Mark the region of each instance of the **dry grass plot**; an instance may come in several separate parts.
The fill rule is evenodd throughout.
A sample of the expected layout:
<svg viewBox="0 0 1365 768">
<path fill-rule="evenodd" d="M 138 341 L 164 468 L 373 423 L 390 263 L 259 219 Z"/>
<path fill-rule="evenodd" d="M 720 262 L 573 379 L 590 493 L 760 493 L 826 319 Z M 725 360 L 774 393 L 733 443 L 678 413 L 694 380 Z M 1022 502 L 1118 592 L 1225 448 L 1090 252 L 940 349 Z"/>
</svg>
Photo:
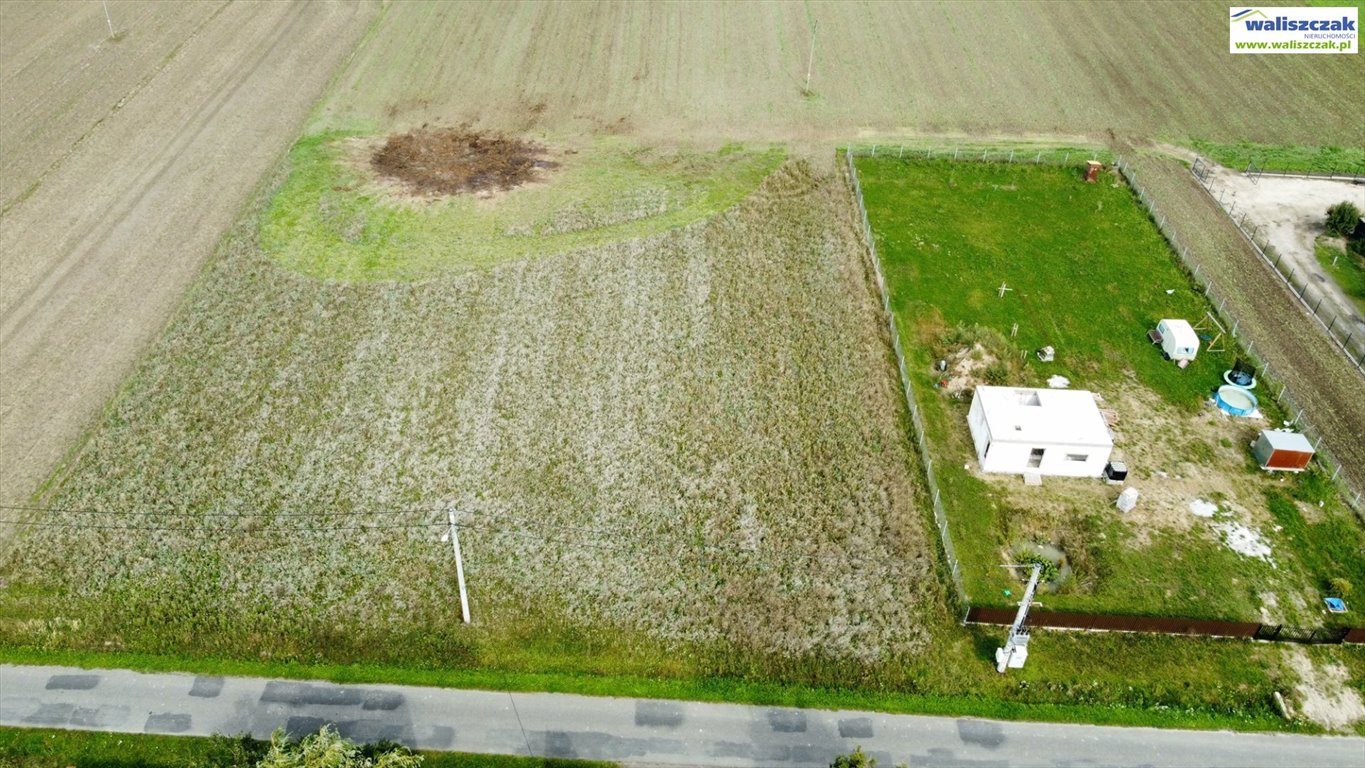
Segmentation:
<svg viewBox="0 0 1365 768">
<path fill-rule="evenodd" d="M 337 658 L 508 659 L 530 637 L 590 659 L 630 638 L 694 648 L 733 647 L 791 658 L 875 659 L 916 652 L 928 639 L 922 615 L 941 599 L 923 519 L 914 505 L 894 379 L 884 372 L 886 351 L 838 181 L 792 161 L 767 180 L 749 200 L 709 221 L 642 238 L 416 283 L 318 281 L 290 273 L 258 253 L 249 217 L 48 500 L 59 512 L 25 537 L 3 574 L 10 584 L 0 634 L 5 642 L 164 651 Z M 460 627 L 450 546 L 442 541 L 447 504 L 459 508 L 477 628 Z"/>
</svg>

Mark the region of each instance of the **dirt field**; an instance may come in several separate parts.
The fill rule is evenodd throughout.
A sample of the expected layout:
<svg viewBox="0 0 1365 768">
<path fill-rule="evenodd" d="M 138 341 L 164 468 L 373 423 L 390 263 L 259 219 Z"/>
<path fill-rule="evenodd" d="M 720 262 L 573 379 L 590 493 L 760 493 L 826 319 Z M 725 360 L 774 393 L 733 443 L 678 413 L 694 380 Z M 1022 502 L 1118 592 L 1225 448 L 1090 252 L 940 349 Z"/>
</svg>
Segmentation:
<svg viewBox="0 0 1365 768">
<path fill-rule="evenodd" d="M 1365 334 L 1365 322 L 1350 299 L 1322 269 L 1315 256 L 1315 239 L 1325 233 L 1326 212 L 1329 206 L 1344 201 L 1354 202 L 1358 209 L 1365 210 L 1365 187 L 1341 180 L 1262 176 L 1255 182 L 1239 171 L 1216 166 L 1213 177 L 1214 193 L 1225 209 L 1248 217 L 1248 226 L 1256 226 L 1278 253 L 1288 260 L 1280 269 L 1286 274 L 1296 273 L 1310 275 L 1314 285 L 1334 302 L 1341 317 L 1351 319 L 1360 333 Z"/>
<path fill-rule="evenodd" d="M 195 36 L 228 5 L 224 2 L 168 4 L 139 0 L 118 3 L 110 13 L 117 18 L 117 29 L 128 33 L 116 41 L 108 39 L 108 27 L 99 2 L 68 3 L 55 13 L 56 3 L 19 1 L 0 4 L 0 116 L 0 211 L 6 210 L 32 189 L 41 177 L 71 153 L 92 130 L 124 106 L 165 67 L 184 44 Z"/>
<path fill-rule="evenodd" d="M 1365 80 L 1365 58 L 1358 56 L 1229 56 L 1226 3 L 1166 3 L 1156 18 L 1148 6 L 1130 3 L 816 3 L 498 3 L 395 4 L 341 81 L 311 129 L 409 127 L 428 121 L 474 121 L 482 127 L 550 133 L 624 132 L 656 141 L 753 139 L 839 142 L 866 135 L 916 133 L 1103 135 L 1110 131 L 1137 136 L 1319 144 L 1359 142 L 1357 109 L 1340 84 Z M 813 27 L 816 32 L 810 96 L 803 95 Z"/>
<path fill-rule="evenodd" d="M 99 4 L 0 4 L 0 92 L 4 99 L 2 171 L 6 209 L 0 221 L 0 421 L 0 501 L 12 503 L 28 496 L 109 398 L 182 295 L 260 177 L 290 142 L 337 64 L 363 32 L 377 8 L 359 3 L 251 4 L 111 4 L 124 37 L 111 43 Z"/>
</svg>

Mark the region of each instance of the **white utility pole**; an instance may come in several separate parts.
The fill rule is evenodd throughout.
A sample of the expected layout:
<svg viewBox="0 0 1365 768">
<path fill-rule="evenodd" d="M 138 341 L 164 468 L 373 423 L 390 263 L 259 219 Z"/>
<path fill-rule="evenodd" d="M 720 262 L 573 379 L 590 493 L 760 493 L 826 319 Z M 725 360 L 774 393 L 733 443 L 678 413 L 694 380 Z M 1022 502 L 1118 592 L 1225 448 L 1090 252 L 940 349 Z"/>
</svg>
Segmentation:
<svg viewBox="0 0 1365 768">
<path fill-rule="evenodd" d="M 1018 611 L 1009 632 L 1005 646 L 996 650 L 997 672 L 1004 673 L 1007 668 L 1022 668 L 1027 658 L 1027 648 L 1029 637 L 1029 630 L 1026 624 L 1028 614 L 1042 571 L 1042 566 L 1035 563 L 1032 567 L 1032 573 Z"/>
<path fill-rule="evenodd" d="M 815 34 L 818 26 L 818 22 L 813 22 L 811 26 L 811 35 L 810 52 L 808 58 L 808 70 L 805 85 L 804 92 L 808 94 L 810 90 L 810 84 L 813 68 L 813 59 L 815 43 Z"/>
<path fill-rule="evenodd" d="M 471 621 L 462 561 L 462 557 L 458 534 L 458 527 L 456 521 L 456 513 L 453 506 L 448 508 L 449 532 L 456 564 L 456 572 L 461 605 L 462 618 L 464 623 L 469 624 Z"/>
<path fill-rule="evenodd" d="M 109 37 L 112 39 L 115 35 L 114 29 L 107 5 L 107 0 L 101 0 L 107 23 L 109 30 Z"/>
</svg>

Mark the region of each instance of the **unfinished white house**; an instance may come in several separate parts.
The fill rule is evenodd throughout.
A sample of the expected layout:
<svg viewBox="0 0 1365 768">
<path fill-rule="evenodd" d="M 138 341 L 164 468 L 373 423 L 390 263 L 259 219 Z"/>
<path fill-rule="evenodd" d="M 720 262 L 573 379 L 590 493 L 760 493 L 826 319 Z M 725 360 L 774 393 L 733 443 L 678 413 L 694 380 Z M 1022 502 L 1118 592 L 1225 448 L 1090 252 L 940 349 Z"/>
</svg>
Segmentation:
<svg viewBox="0 0 1365 768">
<path fill-rule="evenodd" d="M 1111 434 L 1091 392 L 1079 390 L 1018 388 L 980 385 L 975 391 L 968 417 L 970 429 L 982 472 L 1078 477 L 1100 477 L 1114 447 Z"/>
</svg>

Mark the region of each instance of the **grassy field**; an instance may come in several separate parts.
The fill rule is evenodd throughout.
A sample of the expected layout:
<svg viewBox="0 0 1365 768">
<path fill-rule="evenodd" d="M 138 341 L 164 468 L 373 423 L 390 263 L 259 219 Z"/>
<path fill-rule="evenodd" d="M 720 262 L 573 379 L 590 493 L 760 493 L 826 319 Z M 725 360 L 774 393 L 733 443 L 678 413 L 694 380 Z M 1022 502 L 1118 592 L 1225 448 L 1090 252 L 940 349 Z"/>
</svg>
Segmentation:
<svg viewBox="0 0 1365 768">
<path fill-rule="evenodd" d="M 1361 259 L 1351 256 L 1339 247 L 1319 240 L 1315 245 L 1315 257 L 1321 267 L 1341 288 L 1354 304 L 1358 313 L 1365 314 L 1365 266 Z"/>
<path fill-rule="evenodd" d="M 1231 342 L 1223 353 L 1204 352 L 1185 370 L 1163 359 L 1144 335 L 1162 317 L 1202 318 L 1209 307 L 1175 263 L 1166 244 L 1122 180 L 1107 174 L 1102 184 L 1084 185 L 1076 167 L 859 159 L 860 174 L 925 419 L 968 591 L 977 603 L 1009 603 L 1004 591 L 1018 586 L 998 565 L 1016 558 L 1019 545 L 1044 544 L 1061 547 L 1074 570 L 1073 579 L 1044 601 L 1054 608 L 1252 620 L 1321 621 L 1320 600 L 1336 577 L 1365 590 L 1365 572 L 1353 554 L 1362 540 L 1360 528 L 1320 476 L 1269 477 L 1256 470 L 1245 447 L 1258 429 L 1277 423 L 1274 403 L 1262 402 L 1268 419 L 1241 424 L 1208 407 L 1206 400 L 1237 352 Z M 975 381 L 1040 387 L 1049 375 L 1065 375 L 1076 387 L 1097 391 L 1116 418 L 1116 452 L 1128 459 L 1142 497 L 1137 511 L 1122 516 L 1112 507 L 1117 491 L 1097 482 L 1048 479 L 1043 488 L 1027 489 L 1015 478 L 979 474 L 965 421 L 971 390 L 950 385 L 962 366 L 976 367 Z M 1243 524 L 1270 546 L 1274 554 L 1262 559 L 1233 552 L 1221 540 Z M 1220 507 L 1211 521 L 1194 518 L 1187 505 L 1200 498 Z M 1055 345 L 1058 360 L 1041 364 L 1030 352 L 1045 345 Z M 938 358 L 954 361 L 946 375 L 931 370 Z"/>
<path fill-rule="evenodd" d="M 886 352 L 838 181 L 794 161 L 773 175 L 744 203 L 706 222 L 470 273 L 409 283 L 318 281 L 283 269 L 258 246 L 257 225 L 277 196 L 272 188 L 227 241 L 219 258 L 44 502 L 59 512 L 38 516 L 3 570 L 8 583 L 0 635 L 11 642 L 231 655 L 246 652 L 284 658 L 468 663 L 549 656 L 580 666 L 642 671 L 666 663 L 676 644 L 708 655 L 736 647 L 781 658 L 878 660 L 914 653 L 929 641 L 922 616 L 940 601 L 934 561 L 913 491 L 893 379 L 882 374 Z M 461 627 L 445 515 L 450 505 L 460 510 L 476 627 Z"/>
<path fill-rule="evenodd" d="M 1127 43 L 1147 14 L 1124 6 L 854 4 L 392 4 L 348 62 L 299 141 L 233 230 L 157 344 L 39 497 L 44 506 L 1 566 L 0 648 L 11 660 L 70 658 L 220 670 L 319 670 L 337 677 L 1121 723 L 1283 729 L 1269 698 L 1288 678 L 1276 647 L 1179 639 L 1039 633 L 1025 674 L 999 677 L 990 665 L 999 630 L 954 627 L 927 527 L 882 324 L 840 180 L 824 170 L 829 139 L 922 131 L 1033 134 L 1132 133 L 1291 142 L 1350 142 L 1351 105 L 1320 96 L 1357 72 L 1355 57 L 1226 57 L 1221 6 L 1175 8 L 1159 48 Z M 565 161 L 553 181 L 487 200 L 441 204 L 400 199 L 356 170 L 364 140 L 429 121 L 507 130 L 543 141 Z M 1023 328 L 1018 343 L 1065 342 L 1062 367 L 1082 383 L 1100 380 L 1107 347 L 1088 342 L 1089 317 Z M 460 625 L 445 519 L 458 512 L 476 623 Z M 1203 388 L 1155 363 L 1133 372 L 1159 398 L 1195 398 Z M 1197 461 L 1234 450 L 1203 437 L 1176 446 Z M 1107 234 L 1150 242 L 1150 228 L 1127 220 Z M 811 89 L 803 89 L 810 30 L 818 30 Z M 1043 287 L 1009 273 L 1010 284 L 1041 302 Z M 1105 254 L 1093 249 L 1087 269 L 1100 272 Z M 928 28 L 934 45 L 904 44 Z M 1250 76 L 1266 90 L 1234 88 Z"/>
<path fill-rule="evenodd" d="M 641 238 L 704 220 L 745 198 L 782 161 L 782 150 L 747 152 L 735 144 L 716 152 L 656 151 L 608 138 L 585 142 L 579 148 L 556 146 L 553 160 L 560 165 L 544 181 L 489 197 L 460 196 L 437 200 L 414 200 L 374 177 L 366 162 L 376 143 L 371 137 L 331 133 L 304 137 L 290 151 L 291 175 L 268 207 L 260 236 L 264 252 L 285 266 L 313 277 L 350 280 L 404 279 L 484 268 L 504 261 Z"/>
<path fill-rule="evenodd" d="M 1196 140 L 1191 143 L 1195 150 L 1223 166 L 1239 170 L 1247 169 L 1249 163 L 1254 163 L 1263 170 L 1279 171 L 1350 174 L 1365 175 L 1365 146 L 1321 146 L 1265 145 L 1248 142 L 1232 143 L 1220 143 Z"/>
<path fill-rule="evenodd" d="M 242 737 L 190 737 L 17 728 L 0 728 L 0 768 L 128 768 L 135 765 L 144 768 L 249 768 L 264 756 L 269 743 Z M 607 768 L 616 764 L 596 761 L 436 752 L 420 752 L 423 768 Z"/>
<path fill-rule="evenodd" d="M 485 126 L 543 134 L 633 134 L 651 141 L 847 141 L 850 137 L 914 133 L 997 135 L 1130 136 L 1313 145 L 1360 145 L 1356 108 L 1342 87 L 1365 77 L 1365 62 L 1358 56 L 1229 56 L 1226 6 L 1213 2 L 1172 4 L 1155 17 L 1142 5 L 1073 3 L 847 3 L 817 1 L 808 3 L 753 2 L 734 6 L 678 3 L 520 4 L 516 6 L 396 3 L 339 81 L 310 130 L 360 130 L 468 120 Z"/>
<path fill-rule="evenodd" d="M 4 659 L 368 680 L 1133 724 L 1260 729 L 1303 728 L 1276 718 L 1269 695 L 1288 679 L 1277 647 L 1228 642 L 1039 632 L 1026 673 L 1000 677 L 991 666 L 999 629 L 954 627 L 911 480 L 914 474 L 886 347 L 839 181 L 791 160 L 739 205 L 705 222 L 640 238 L 413 282 L 316 280 L 285 269 L 263 251 L 255 236 L 282 177 L 241 222 L 185 307 L 81 452 L 48 489 L 55 513 L 25 536 L 5 566 L 0 636 Z M 459 507 L 476 624 L 461 626 L 442 509 Z"/>
</svg>

